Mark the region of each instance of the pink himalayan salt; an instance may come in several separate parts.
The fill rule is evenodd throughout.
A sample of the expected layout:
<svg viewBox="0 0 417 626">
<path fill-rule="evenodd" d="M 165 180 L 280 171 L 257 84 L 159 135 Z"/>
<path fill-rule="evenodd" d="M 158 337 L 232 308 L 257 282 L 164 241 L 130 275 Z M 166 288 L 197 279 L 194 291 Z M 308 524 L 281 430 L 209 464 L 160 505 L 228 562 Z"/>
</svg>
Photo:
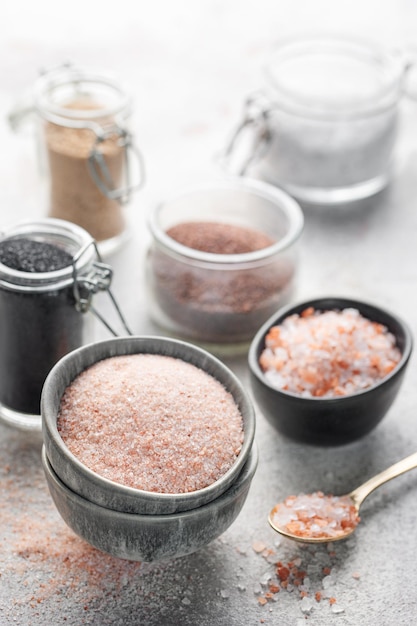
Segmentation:
<svg viewBox="0 0 417 626">
<path fill-rule="evenodd" d="M 297 537 L 328 539 L 332 539 L 350 534 L 361 520 L 350 496 L 342 496 L 324 495 L 321 491 L 310 494 L 301 494 L 297 496 L 288 496 L 283 502 L 276 505 L 271 513 L 271 518 L 274 526 Z"/>
<path fill-rule="evenodd" d="M 58 421 L 58 430 L 69 450 L 85 465 L 98 474 L 116 483 L 147 491 L 165 493 L 184 493 L 204 488 L 217 480 L 231 467 L 239 453 L 243 442 L 243 430 L 242 417 L 232 395 L 214 378 L 195 366 L 176 358 L 149 354 L 137 354 L 109 358 L 95 364 L 80 374 L 67 388 L 62 398 Z"/>
<path fill-rule="evenodd" d="M 265 339 L 265 348 L 260 357 L 259 361 L 268 381 L 277 388 L 306 397 L 320 397 L 329 398 L 353 394 L 373 386 L 390 373 L 396 366 L 402 357 L 400 351 L 395 345 L 395 338 L 384 325 L 369 320 L 361 315 L 358 310 L 351 308 L 340 310 L 319 311 L 310 306 L 300 314 L 293 314 L 284 319 L 282 323 L 271 328 Z"/>
</svg>

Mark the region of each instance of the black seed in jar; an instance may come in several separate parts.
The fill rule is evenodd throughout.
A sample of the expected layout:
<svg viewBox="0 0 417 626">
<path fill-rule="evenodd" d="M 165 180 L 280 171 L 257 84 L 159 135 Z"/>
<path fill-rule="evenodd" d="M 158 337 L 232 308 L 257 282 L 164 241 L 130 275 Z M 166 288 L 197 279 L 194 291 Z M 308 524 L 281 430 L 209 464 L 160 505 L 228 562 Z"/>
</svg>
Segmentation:
<svg viewBox="0 0 417 626">
<path fill-rule="evenodd" d="M 67 251 L 53 244 L 26 238 L 14 238 L 0 242 L 0 262 L 14 270 L 31 273 L 41 273 L 55 271 L 69 266 L 72 262 L 72 257 Z"/>
<path fill-rule="evenodd" d="M 50 290 L 42 291 L 32 290 L 22 291 L 0 287 L 0 403 L 11 410 L 36 415 L 40 413 L 40 401 L 43 384 L 50 370 L 59 359 L 82 344 L 82 314 L 76 310 L 72 284 L 59 289 L 52 284 Z M 51 272 L 71 265 L 72 257 L 70 253 L 56 245 L 41 241 L 20 237 L 0 241 L 0 261 L 9 268 L 30 274 Z"/>
</svg>

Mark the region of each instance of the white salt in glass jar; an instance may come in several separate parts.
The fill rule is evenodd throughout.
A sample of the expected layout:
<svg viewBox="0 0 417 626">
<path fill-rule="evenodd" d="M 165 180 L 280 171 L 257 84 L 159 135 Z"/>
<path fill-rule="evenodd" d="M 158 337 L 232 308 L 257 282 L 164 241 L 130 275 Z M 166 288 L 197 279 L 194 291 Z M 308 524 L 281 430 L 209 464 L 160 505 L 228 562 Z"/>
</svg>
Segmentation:
<svg viewBox="0 0 417 626">
<path fill-rule="evenodd" d="M 262 89 L 247 99 L 245 110 L 245 116 L 229 147 L 229 155 L 242 147 L 242 130 L 251 130 L 251 139 L 245 143 L 245 165 L 240 165 L 242 173 L 250 166 L 250 173 L 279 186 L 302 202 L 331 205 L 356 201 L 373 195 L 384 188 L 390 180 L 397 137 L 399 116 L 398 108 L 406 69 L 404 57 L 399 51 L 391 51 L 370 42 L 348 37 L 316 36 L 289 39 L 277 47 L 267 63 L 265 83 Z"/>
<path fill-rule="evenodd" d="M 98 242 L 101 253 L 111 252 L 119 246 L 127 233 L 125 213 L 122 208 L 130 201 L 133 192 L 142 185 L 143 177 L 143 165 L 141 156 L 134 144 L 129 125 L 131 114 L 130 98 L 116 80 L 102 73 L 78 68 L 70 64 L 65 64 L 41 75 L 34 85 L 30 106 L 26 109 L 18 109 L 9 117 L 13 127 L 17 127 L 28 112 L 35 113 L 41 170 L 47 183 L 48 216 L 73 222 L 85 229 Z"/>
</svg>

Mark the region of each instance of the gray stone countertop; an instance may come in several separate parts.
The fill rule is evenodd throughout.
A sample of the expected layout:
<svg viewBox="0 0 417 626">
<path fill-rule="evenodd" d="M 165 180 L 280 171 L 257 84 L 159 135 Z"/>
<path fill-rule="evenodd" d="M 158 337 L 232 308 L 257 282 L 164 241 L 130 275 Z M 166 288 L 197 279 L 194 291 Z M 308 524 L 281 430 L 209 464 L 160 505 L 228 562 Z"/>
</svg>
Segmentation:
<svg viewBox="0 0 417 626">
<path fill-rule="evenodd" d="M 311 548 L 279 539 L 266 522 L 271 505 L 288 494 L 318 490 L 342 494 L 416 449 L 417 361 L 413 355 L 399 396 L 380 425 L 363 440 L 336 449 L 293 444 L 274 431 L 258 410 L 256 441 L 261 458 L 247 501 L 236 522 L 218 539 L 195 554 L 163 563 L 139 564 L 115 559 L 92 549 L 68 529 L 53 506 L 40 464 L 41 437 L 0 426 L 0 625 L 39 626 L 65 624 L 180 626 L 299 626 L 303 624 L 411 626 L 417 613 L 417 473 L 411 472 L 382 487 L 364 503 L 359 530 L 348 541 Z M 149 206 L 169 194 L 173 188 L 221 176 L 214 157 L 224 144 L 239 117 L 244 96 L 258 83 L 261 63 L 277 37 L 313 26 L 375 34 L 375 11 L 379 11 L 378 35 L 385 42 L 412 40 L 417 11 L 410 2 L 345 2 L 335 8 L 331 2 L 248 2 L 175 2 L 137 3 L 135 10 L 124 1 L 107 13 L 97 2 L 69 4 L 66 19 L 61 5 L 44 1 L 33 5 L 8 7 L 9 22 L 2 20 L 0 80 L 0 172 L 1 224 L 42 215 L 44 208 L 31 131 L 15 136 L 5 119 L 16 98 L 33 82 L 39 68 L 71 58 L 81 65 L 109 68 L 129 85 L 135 101 L 135 133 L 147 165 L 147 184 L 128 209 L 131 237 L 123 249 L 108 259 L 115 271 L 114 292 L 136 334 L 161 333 L 150 323 L 143 277 L 143 262 L 148 240 L 146 221 Z M 326 294 L 361 298 L 384 306 L 404 317 L 417 337 L 417 110 L 412 103 L 405 106 L 401 140 L 404 155 L 386 191 L 358 206 L 331 210 L 304 207 L 306 223 L 300 246 L 300 268 L 294 302 Z M 293 562 L 308 573 L 312 602 L 302 600 L 298 589 L 282 590 L 264 604 L 268 582 L 274 578 L 276 561 Z M 246 358 L 242 356 L 223 358 L 249 388 Z M 314 599 L 315 592 L 323 594 L 320 603 Z M 104 297 L 98 304 L 108 311 Z"/>
</svg>

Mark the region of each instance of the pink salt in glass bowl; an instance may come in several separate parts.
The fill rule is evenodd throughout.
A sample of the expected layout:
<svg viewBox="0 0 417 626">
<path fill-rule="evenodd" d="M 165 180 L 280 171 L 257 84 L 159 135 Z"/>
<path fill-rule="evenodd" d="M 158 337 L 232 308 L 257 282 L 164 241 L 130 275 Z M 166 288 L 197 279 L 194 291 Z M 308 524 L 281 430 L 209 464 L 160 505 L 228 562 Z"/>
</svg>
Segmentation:
<svg viewBox="0 0 417 626">
<path fill-rule="evenodd" d="M 254 337 L 250 347 L 248 358 L 251 382 L 255 401 L 259 406 L 263 415 L 276 430 L 285 436 L 297 442 L 325 446 L 343 445 L 354 441 L 366 435 L 378 425 L 394 402 L 403 380 L 405 371 L 412 351 L 413 341 L 411 332 L 408 326 L 399 316 L 373 304 L 351 299 L 338 297 L 323 297 L 281 309 L 262 326 Z M 265 348 L 265 340 L 271 328 L 281 324 L 285 319 L 294 314 L 300 314 L 311 307 L 317 312 L 332 311 L 340 311 L 351 308 L 356 309 L 363 317 L 386 327 L 395 338 L 395 343 L 400 352 L 400 359 L 394 368 L 384 377 L 371 386 L 346 395 L 334 397 L 307 397 L 275 386 L 266 375 L 259 362 L 261 355 Z"/>
<path fill-rule="evenodd" d="M 122 337 L 88 345 L 74 351 L 62 358 L 54 367 L 47 378 L 42 392 L 41 407 L 43 436 L 46 453 L 49 463 L 60 480 L 72 491 L 88 501 L 111 510 L 142 515 L 171 514 L 198 508 L 214 500 L 230 488 L 238 477 L 249 456 L 253 444 L 255 429 L 255 418 L 253 406 L 246 392 L 237 377 L 219 360 L 207 352 L 188 343 L 161 337 Z M 239 453 L 228 470 L 215 481 L 203 488 L 181 493 L 172 493 L 148 491 L 130 487 L 108 479 L 92 470 L 83 463 L 69 450 L 59 432 L 57 422 L 62 396 L 69 385 L 79 374 L 95 363 L 111 357 L 134 354 L 159 355 L 172 357 L 193 365 L 218 381 L 230 393 L 242 416 L 243 432 L 243 442 Z"/>
<path fill-rule="evenodd" d="M 304 224 L 303 213 L 297 202 L 286 193 L 267 183 L 242 177 L 231 177 L 226 180 L 216 181 L 180 192 L 154 208 L 150 215 L 149 226 L 152 239 L 146 259 L 146 273 L 150 315 L 161 328 L 168 330 L 169 334 L 196 342 L 219 354 L 246 352 L 248 344 L 259 326 L 280 306 L 289 301 L 297 278 L 298 264 L 298 246 Z M 213 236 L 212 228 L 220 225 L 225 239 Z M 188 236 L 183 239 L 177 235 L 190 223 L 195 227 L 188 230 Z M 244 229 L 245 251 L 237 252 L 242 245 L 240 229 Z"/>
</svg>

